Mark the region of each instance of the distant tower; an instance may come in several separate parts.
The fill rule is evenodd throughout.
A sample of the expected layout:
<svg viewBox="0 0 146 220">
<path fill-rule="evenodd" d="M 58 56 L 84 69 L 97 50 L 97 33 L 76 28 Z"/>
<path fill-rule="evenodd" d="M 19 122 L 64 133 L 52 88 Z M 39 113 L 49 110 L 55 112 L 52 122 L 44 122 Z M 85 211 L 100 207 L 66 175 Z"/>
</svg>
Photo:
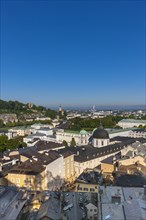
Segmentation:
<svg viewBox="0 0 146 220">
<path fill-rule="evenodd" d="M 64 110 L 61 106 L 60 104 L 59 109 L 59 114 L 60 112 L 63 117 L 64 114 Z"/>
<path fill-rule="evenodd" d="M 31 109 L 33 106 L 33 104 L 31 103 L 26 104 L 29 106 L 27 107 Z"/>
<path fill-rule="evenodd" d="M 91 114 L 92 112 L 93 116 L 96 111 L 95 105 L 94 104 L 91 110 Z"/>
<path fill-rule="evenodd" d="M 63 111 L 62 110 L 61 104 L 59 107 L 59 112 Z"/>
</svg>

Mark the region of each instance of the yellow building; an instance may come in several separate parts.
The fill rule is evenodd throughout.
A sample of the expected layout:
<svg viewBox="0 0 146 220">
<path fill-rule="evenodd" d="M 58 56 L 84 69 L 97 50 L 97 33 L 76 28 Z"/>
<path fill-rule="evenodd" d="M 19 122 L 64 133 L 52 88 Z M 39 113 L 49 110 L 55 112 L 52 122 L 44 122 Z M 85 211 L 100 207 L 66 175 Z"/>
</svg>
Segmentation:
<svg viewBox="0 0 146 220">
<path fill-rule="evenodd" d="M 98 184 L 100 184 L 102 180 L 102 175 L 97 172 L 93 171 L 89 171 L 84 172 L 79 176 L 75 182 L 76 187 L 75 190 L 77 192 L 98 192 Z"/>
<path fill-rule="evenodd" d="M 72 152 L 68 151 L 63 153 L 62 153 L 64 160 L 64 176 L 65 182 L 71 183 L 74 182 L 75 178 L 75 174 L 74 163 L 74 154 Z"/>
<path fill-rule="evenodd" d="M 63 165 L 64 159 L 62 155 L 61 155 L 56 151 L 51 151 L 43 153 L 42 154 L 38 153 L 28 152 L 22 155 L 21 154 L 20 161 L 21 159 L 21 164 L 17 164 L 12 167 L 12 169 L 8 171 L 7 180 L 8 178 L 8 184 L 10 185 L 14 185 L 18 187 L 24 187 L 33 190 L 49 190 L 51 191 L 60 189 L 63 186 L 64 182 L 64 163 Z"/>
<path fill-rule="evenodd" d="M 31 160 L 27 160 L 27 161 L 21 164 L 16 166 L 9 171 L 7 176 L 8 184 L 9 186 L 13 185 L 22 188 L 26 188 L 30 190 L 44 190 L 46 189 L 45 180 L 45 169 L 42 165 L 42 164 L 37 161 Z"/>
<path fill-rule="evenodd" d="M 83 180 L 77 180 L 75 183 L 76 188 L 75 189 L 76 192 L 98 192 L 98 185 L 96 184 L 84 182 Z"/>
<path fill-rule="evenodd" d="M 111 175 L 112 175 L 112 174 L 115 170 L 116 172 L 117 162 L 121 157 L 121 153 L 119 153 L 113 156 L 111 156 L 101 161 L 100 168 L 100 169 L 104 176 Z"/>
<path fill-rule="evenodd" d="M 106 163 L 101 163 L 101 170 L 103 174 L 112 174 L 114 171 L 115 170 L 114 166 L 115 168 L 114 164 L 110 164 L 105 162 Z"/>
</svg>

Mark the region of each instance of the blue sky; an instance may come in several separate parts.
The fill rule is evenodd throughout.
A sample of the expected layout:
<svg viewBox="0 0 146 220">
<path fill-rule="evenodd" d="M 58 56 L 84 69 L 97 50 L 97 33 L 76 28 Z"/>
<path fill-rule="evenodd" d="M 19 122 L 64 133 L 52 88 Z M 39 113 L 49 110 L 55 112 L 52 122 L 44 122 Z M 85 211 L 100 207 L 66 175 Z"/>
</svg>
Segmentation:
<svg viewBox="0 0 146 220">
<path fill-rule="evenodd" d="M 144 104 L 145 100 L 145 25 L 144 21 L 145 17 L 145 1 L 44 1 L 6 1 L 1 1 L 1 99 L 10 100 L 10 99 L 50 106 L 55 105 L 98 105 L 127 105 Z"/>
</svg>

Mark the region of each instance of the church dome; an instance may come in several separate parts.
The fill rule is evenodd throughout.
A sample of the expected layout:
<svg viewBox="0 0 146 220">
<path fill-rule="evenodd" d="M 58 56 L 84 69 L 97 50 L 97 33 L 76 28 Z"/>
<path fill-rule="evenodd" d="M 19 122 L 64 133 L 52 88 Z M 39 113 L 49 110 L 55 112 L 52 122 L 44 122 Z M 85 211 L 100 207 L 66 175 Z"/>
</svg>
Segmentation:
<svg viewBox="0 0 146 220">
<path fill-rule="evenodd" d="M 81 130 L 80 133 L 82 135 L 86 135 L 87 133 L 87 131 L 85 130 Z"/>
<path fill-rule="evenodd" d="M 104 127 L 100 125 L 99 128 L 95 129 L 94 128 L 93 134 L 93 138 L 98 139 L 109 139 L 109 135 L 107 131 L 102 128 Z"/>
</svg>

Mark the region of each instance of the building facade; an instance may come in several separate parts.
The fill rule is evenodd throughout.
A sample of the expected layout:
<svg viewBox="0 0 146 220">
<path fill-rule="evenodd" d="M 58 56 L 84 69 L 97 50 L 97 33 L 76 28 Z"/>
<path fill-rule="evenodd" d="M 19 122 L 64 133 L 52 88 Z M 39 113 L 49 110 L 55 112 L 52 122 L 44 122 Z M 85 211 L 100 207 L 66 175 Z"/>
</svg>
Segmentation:
<svg viewBox="0 0 146 220">
<path fill-rule="evenodd" d="M 61 129 L 57 131 L 56 134 L 56 140 L 60 143 L 61 143 L 65 140 L 70 146 L 70 143 L 72 140 L 73 137 L 77 145 L 86 145 L 88 144 L 88 140 L 90 136 L 85 130 L 81 130 L 80 132 L 70 131 L 66 131 L 62 129 Z"/>
</svg>

